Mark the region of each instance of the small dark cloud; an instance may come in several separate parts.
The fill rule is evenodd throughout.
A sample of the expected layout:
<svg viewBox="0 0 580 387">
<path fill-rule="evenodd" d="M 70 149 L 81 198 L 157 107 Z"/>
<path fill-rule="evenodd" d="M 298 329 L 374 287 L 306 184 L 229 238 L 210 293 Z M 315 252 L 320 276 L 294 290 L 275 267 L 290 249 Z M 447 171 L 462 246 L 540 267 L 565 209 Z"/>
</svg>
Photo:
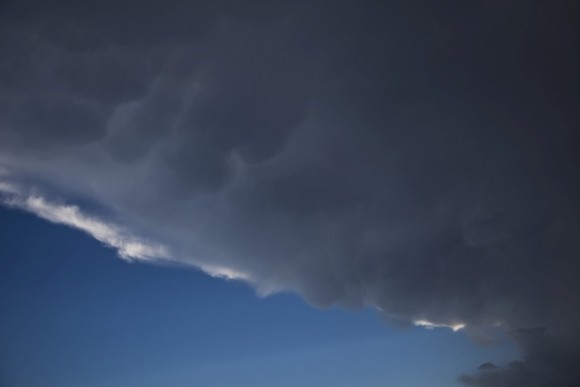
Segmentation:
<svg viewBox="0 0 580 387">
<path fill-rule="evenodd" d="M 493 370 L 498 368 L 499 367 L 490 362 L 486 362 L 482 364 L 478 367 L 478 370 Z"/>
</svg>

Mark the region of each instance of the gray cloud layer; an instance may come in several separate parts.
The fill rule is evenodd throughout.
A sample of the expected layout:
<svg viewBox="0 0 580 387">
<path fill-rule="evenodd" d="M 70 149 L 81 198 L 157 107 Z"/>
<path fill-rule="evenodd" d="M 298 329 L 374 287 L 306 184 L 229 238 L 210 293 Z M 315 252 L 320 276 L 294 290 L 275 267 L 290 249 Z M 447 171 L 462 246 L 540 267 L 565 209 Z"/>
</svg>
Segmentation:
<svg viewBox="0 0 580 387">
<path fill-rule="evenodd" d="M 548 362 L 577 353 L 580 287 L 577 283 L 579 245 L 578 113 L 574 102 L 579 99 L 578 1 L 440 2 L 415 1 L 371 2 L 282 2 L 189 1 L 97 2 L 90 6 L 62 0 L 55 3 L 6 1 L 1 4 L 0 63 L 0 161 L 15 180 L 103 204 L 128 224 L 170 246 L 176 259 L 227 276 L 245 279 L 263 293 L 294 290 L 316 305 L 374 306 L 393 322 L 424 321 L 445 325 L 465 324 L 472 336 L 484 340 L 488 329 L 500 325 L 516 332 L 544 326 L 531 340 L 516 338 L 528 355 L 527 362 L 496 369 L 488 367 L 462 379 L 466 384 L 486 386 L 523 385 L 541 371 L 545 386 L 552 374 L 572 376 L 565 360 Z"/>
</svg>

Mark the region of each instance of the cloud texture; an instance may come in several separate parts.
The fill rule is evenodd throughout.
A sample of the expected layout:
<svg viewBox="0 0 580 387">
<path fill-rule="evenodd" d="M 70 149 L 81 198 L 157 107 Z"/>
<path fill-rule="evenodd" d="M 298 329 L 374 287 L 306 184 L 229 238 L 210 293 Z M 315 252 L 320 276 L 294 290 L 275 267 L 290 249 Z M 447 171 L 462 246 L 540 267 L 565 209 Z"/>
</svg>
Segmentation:
<svg viewBox="0 0 580 387">
<path fill-rule="evenodd" d="M 135 248 L 131 234 L 142 233 L 171 248 L 171 259 L 200 267 L 213 275 L 242 279 L 264 293 L 294 290 L 316 305 L 373 306 L 391 321 L 431 326 L 465 327 L 473 337 L 483 340 L 498 326 L 516 333 L 540 327 L 529 339 L 514 336 L 527 355 L 524 363 L 483 370 L 462 378 L 467 385 L 524 386 L 530 380 L 575 380 L 567 361 L 580 347 L 579 268 L 580 192 L 576 102 L 579 98 L 578 1 L 433 2 L 416 0 L 384 2 L 256 1 L 244 4 L 234 1 L 101 1 L 89 6 L 63 0 L 49 3 L 31 0 L 0 2 L 0 164 L 9 172 L 4 181 L 98 203 L 133 230 L 119 239 L 116 223 L 87 216 L 75 207 L 54 205 L 39 197 L 21 197 L 16 205 L 53 221 L 82 229 L 129 257 L 152 259 L 169 254 L 155 244 Z"/>
<path fill-rule="evenodd" d="M 94 217 L 85 214 L 76 206 L 52 203 L 40 196 L 32 194 L 25 194 L 16 186 L 0 181 L 0 201 L 3 205 L 32 213 L 50 222 L 65 225 L 83 231 L 109 247 L 114 248 L 121 258 L 129 260 L 141 260 L 148 261 L 155 260 L 170 259 L 168 249 L 161 245 L 156 245 L 140 239 L 117 225 L 109 223 Z"/>
</svg>

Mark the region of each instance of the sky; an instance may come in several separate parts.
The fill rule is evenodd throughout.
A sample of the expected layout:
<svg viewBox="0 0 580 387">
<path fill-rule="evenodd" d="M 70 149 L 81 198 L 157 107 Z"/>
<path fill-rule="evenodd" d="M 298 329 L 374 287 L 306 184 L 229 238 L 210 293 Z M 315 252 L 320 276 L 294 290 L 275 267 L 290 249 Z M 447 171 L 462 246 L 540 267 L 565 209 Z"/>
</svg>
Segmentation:
<svg viewBox="0 0 580 387">
<path fill-rule="evenodd" d="M 295 295 L 282 294 L 260 299 L 249 286 L 240 283 L 213 278 L 197 270 L 129 263 L 118 259 L 114 252 L 79 232 L 62 226 L 56 226 L 21 212 L 3 209 L 0 213 L 1 268 L 0 277 L 0 308 L 3 317 L 0 321 L 0 386 L 21 387 L 68 387 L 187 386 L 202 385 L 210 387 L 243 386 L 423 386 L 427 380 L 430 386 L 454 386 L 458 371 L 468 371 L 489 359 L 506 362 L 519 353 L 507 339 L 492 346 L 476 346 L 465 335 L 446 329 L 428 330 L 421 328 L 396 329 L 387 326 L 370 310 L 349 311 L 337 308 L 323 310 L 311 307 Z M 28 239 L 31 234 L 36 235 L 33 243 Z"/>
<path fill-rule="evenodd" d="M 576 359 L 580 358 L 580 237 L 579 111 L 580 89 L 580 4 L 577 0 L 444 1 L 411 0 L 361 1 L 107 0 L 101 2 L 0 0 L 0 175 L 2 288 L 1 381 L 8 386 L 209 385 L 367 385 L 513 387 L 576 386 L 580 380 Z"/>
</svg>

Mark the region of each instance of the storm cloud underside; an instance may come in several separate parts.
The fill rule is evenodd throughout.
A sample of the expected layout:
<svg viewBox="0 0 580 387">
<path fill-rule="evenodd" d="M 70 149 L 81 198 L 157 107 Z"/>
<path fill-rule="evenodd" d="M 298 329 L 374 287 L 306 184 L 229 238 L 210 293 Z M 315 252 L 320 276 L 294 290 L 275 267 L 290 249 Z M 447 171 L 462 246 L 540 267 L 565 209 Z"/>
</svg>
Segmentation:
<svg viewBox="0 0 580 387">
<path fill-rule="evenodd" d="M 290 290 L 319 306 L 374 307 L 388 320 L 398 323 L 425 322 L 435 326 L 463 327 L 476 339 L 487 340 L 492 329 L 508 330 L 525 353 L 523 361 L 504 366 L 488 365 L 460 379 L 466 384 L 480 386 L 571 386 L 580 379 L 572 361 L 580 351 L 579 218 L 578 102 L 580 95 L 579 5 L 578 1 L 393 2 L 255 1 L 245 5 L 235 1 L 103 1 L 92 4 L 63 1 L 5 1 L 0 4 L 0 159 L 3 187 L 18 185 L 72 202 L 78 199 L 106 208 L 113 225 L 120 220 L 136 234 L 147 235 L 159 243 L 159 259 L 166 261 L 169 248 L 172 260 L 202 268 L 213 275 L 242 279 L 264 294 Z"/>
</svg>

